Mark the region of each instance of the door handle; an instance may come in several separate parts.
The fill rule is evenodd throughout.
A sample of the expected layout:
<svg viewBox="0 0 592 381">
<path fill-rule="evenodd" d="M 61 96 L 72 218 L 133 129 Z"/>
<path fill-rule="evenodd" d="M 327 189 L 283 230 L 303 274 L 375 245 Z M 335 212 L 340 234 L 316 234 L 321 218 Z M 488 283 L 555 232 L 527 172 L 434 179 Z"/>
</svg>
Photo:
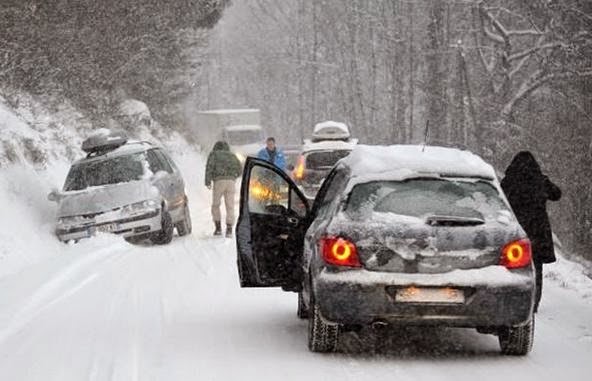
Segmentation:
<svg viewBox="0 0 592 381">
<path fill-rule="evenodd" d="M 294 217 L 288 217 L 287 220 L 287 222 L 293 225 L 297 225 L 299 223 L 299 219 Z"/>
</svg>

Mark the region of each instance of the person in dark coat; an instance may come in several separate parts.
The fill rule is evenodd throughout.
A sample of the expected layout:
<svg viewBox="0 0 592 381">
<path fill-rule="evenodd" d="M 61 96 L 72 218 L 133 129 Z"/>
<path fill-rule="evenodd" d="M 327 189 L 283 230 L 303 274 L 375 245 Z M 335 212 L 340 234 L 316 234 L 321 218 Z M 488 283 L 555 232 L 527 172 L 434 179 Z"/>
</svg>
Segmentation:
<svg viewBox="0 0 592 381">
<path fill-rule="evenodd" d="M 546 208 L 546 201 L 558 201 L 561 197 L 561 190 L 543 174 L 533 155 L 527 151 L 522 151 L 516 155 L 506 170 L 504 178 L 501 182 L 501 186 L 520 224 L 528 236 L 531 242 L 536 278 L 536 290 L 534 311 L 536 312 L 542 296 L 542 266 L 556 261 L 552 236 L 552 232 Z"/>
<path fill-rule="evenodd" d="M 234 205 L 235 183 L 236 178 L 240 176 L 242 171 L 240 162 L 235 155 L 231 152 L 228 144 L 223 141 L 217 141 L 207 159 L 205 175 L 205 184 L 208 189 L 212 189 L 212 204 L 211 211 L 215 227 L 214 235 L 221 235 L 221 214 L 220 210 L 221 200 L 223 197 L 226 210 L 226 236 L 231 238 L 234 219 Z"/>
</svg>

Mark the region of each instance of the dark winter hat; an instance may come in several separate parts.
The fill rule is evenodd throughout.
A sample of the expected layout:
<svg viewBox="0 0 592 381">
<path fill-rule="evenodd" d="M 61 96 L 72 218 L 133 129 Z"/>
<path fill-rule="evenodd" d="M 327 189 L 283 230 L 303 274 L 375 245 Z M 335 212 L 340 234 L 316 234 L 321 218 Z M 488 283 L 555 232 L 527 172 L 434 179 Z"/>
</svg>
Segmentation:
<svg viewBox="0 0 592 381">
<path fill-rule="evenodd" d="M 532 175 L 542 173 L 539 165 L 534 157 L 531 152 L 527 151 L 521 151 L 514 157 L 511 163 L 506 170 L 506 175 L 510 174 L 514 174 L 519 175 L 528 174 Z"/>
<path fill-rule="evenodd" d="M 230 148 L 227 142 L 223 141 L 217 141 L 214 146 L 213 149 L 215 151 L 229 151 L 230 149 Z"/>
</svg>

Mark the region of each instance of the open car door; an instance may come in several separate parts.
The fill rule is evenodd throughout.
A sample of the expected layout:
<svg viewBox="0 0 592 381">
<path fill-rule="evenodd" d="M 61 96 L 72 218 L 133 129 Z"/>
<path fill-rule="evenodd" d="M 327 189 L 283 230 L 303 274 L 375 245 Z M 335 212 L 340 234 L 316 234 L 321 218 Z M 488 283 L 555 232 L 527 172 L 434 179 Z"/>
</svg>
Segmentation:
<svg viewBox="0 0 592 381">
<path fill-rule="evenodd" d="M 236 232 L 239 276 L 241 287 L 281 287 L 286 291 L 300 291 L 302 279 L 302 260 L 303 238 L 308 225 L 309 206 L 305 198 L 286 173 L 269 162 L 253 158 L 246 158 L 241 187 L 239 216 Z"/>
</svg>

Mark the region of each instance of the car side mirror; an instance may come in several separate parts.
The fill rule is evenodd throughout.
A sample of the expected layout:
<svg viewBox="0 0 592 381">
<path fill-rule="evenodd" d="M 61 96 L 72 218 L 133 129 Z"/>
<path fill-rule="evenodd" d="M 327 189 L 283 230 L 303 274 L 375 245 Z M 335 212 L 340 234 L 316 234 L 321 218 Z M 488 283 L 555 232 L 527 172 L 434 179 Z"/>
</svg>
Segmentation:
<svg viewBox="0 0 592 381">
<path fill-rule="evenodd" d="M 58 202 L 62 199 L 63 195 L 57 188 L 53 188 L 47 196 L 47 199 L 50 201 L 54 202 Z"/>
</svg>

